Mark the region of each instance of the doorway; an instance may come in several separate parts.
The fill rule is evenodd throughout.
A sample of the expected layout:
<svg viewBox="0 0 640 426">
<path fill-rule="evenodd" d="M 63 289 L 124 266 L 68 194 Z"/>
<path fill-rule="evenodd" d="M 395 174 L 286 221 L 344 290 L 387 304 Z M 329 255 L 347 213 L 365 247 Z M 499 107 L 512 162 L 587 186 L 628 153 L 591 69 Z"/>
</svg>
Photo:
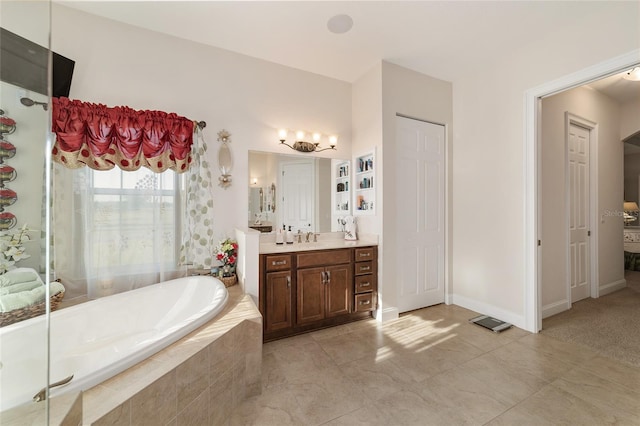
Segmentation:
<svg viewBox="0 0 640 426">
<path fill-rule="evenodd" d="M 396 143 L 397 147 L 396 168 L 397 172 L 396 191 L 399 202 L 396 206 L 397 228 L 396 236 L 397 252 L 397 265 L 403 265 L 398 270 L 398 307 L 400 313 L 444 302 L 445 290 L 444 286 L 445 258 L 445 155 L 446 149 L 445 126 L 428 122 L 396 116 Z"/>
<path fill-rule="evenodd" d="M 525 95 L 525 244 L 525 326 L 527 330 L 535 332 L 540 331 L 542 327 L 542 314 L 543 301 L 541 285 L 542 271 L 542 247 L 546 245 L 542 239 L 541 228 L 541 210 L 542 206 L 541 183 L 542 176 L 541 151 L 540 141 L 542 132 L 541 127 L 541 106 L 543 97 L 547 97 L 590 82 L 624 71 L 631 69 L 639 64 L 640 50 L 628 53 L 527 91 Z M 603 213 L 598 210 L 598 220 L 602 220 Z M 620 283 L 611 283 L 615 286 Z"/>
</svg>

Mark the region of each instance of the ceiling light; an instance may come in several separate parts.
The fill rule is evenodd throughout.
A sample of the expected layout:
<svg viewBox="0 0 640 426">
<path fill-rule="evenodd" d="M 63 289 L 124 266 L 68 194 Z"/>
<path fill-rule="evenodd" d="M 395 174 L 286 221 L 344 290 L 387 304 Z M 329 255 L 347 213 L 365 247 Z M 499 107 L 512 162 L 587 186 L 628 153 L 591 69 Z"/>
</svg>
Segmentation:
<svg viewBox="0 0 640 426">
<path fill-rule="evenodd" d="M 640 67 L 636 67 L 631 70 L 625 73 L 624 78 L 624 79 L 632 81 L 640 81 Z"/>
<path fill-rule="evenodd" d="M 335 34 L 342 34 L 348 32 L 353 26 L 353 19 L 348 15 L 344 14 L 340 14 L 334 16 L 327 21 L 327 27 L 329 31 Z"/>
</svg>

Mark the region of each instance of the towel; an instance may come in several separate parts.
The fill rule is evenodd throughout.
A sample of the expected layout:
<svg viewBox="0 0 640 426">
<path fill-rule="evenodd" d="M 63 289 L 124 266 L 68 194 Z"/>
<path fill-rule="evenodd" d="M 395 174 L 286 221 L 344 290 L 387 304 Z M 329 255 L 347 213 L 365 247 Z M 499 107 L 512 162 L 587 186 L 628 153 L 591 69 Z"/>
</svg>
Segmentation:
<svg viewBox="0 0 640 426">
<path fill-rule="evenodd" d="M 15 284 L 5 287 L 0 287 L 0 296 L 8 294 L 31 290 L 39 286 L 45 285 L 39 277 L 38 279 L 31 281 Z"/>
<path fill-rule="evenodd" d="M 0 312 L 3 313 L 33 305 L 43 301 L 45 297 L 45 286 L 40 286 L 31 290 L 7 294 L 0 297 Z M 55 295 L 65 290 L 63 285 L 58 282 L 51 282 L 50 287 L 50 295 Z"/>
<path fill-rule="evenodd" d="M 35 270 L 31 268 L 15 268 L 17 269 L 11 270 L 0 276 L 0 287 L 5 287 L 20 283 L 27 282 L 39 279 L 39 276 Z"/>
</svg>

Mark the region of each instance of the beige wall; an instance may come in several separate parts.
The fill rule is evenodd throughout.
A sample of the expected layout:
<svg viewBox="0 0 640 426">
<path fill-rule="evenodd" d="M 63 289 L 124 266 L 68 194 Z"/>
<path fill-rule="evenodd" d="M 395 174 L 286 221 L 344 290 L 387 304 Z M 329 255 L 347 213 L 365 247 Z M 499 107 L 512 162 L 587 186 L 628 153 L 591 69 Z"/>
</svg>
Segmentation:
<svg viewBox="0 0 640 426">
<path fill-rule="evenodd" d="M 630 136 L 640 131 L 640 98 L 632 101 L 624 103 L 621 107 L 620 124 L 620 133 L 621 139 L 625 139 Z"/>
<path fill-rule="evenodd" d="M 640 161 L 640 153 L 638 154 L 629 154 L 624 156 L 624 201 L 629 201 L 640 202 L 639 193 Z M 636 223 L 632 225 L 638 225 L 637 221 Z"/>
<path fill-rule="evenodd" d="M 325 151 L 317 156 L 345 159 L 351 155 L 351 84 L 208 46 L 141 29 L 53 4 L 52 49 L 76 61 L 70 97 L 111 106 L 126 105 L 138 109 L 157 109 L 208 122 L 203 135 L 209 146 L 209 159 L 217 179 L 217 132 L 224 128 L 232 133 L 230 147 L 235 164 L 231 173 L 233 182 L 229 189 L 214 188 L 215 205 L 213 211 L 214 237 L 232 236 L 234 226 L 246 227 L 248 219 L 248 150 L 295 154 L 292 150 L 279 144 L 276 130 L 283 127 L 339 135 L 338 151 Z"/>
<path fill-rule="evenodd" d="M 566 157 L 565 132 L 565 111 L 597 123 L 597 142 L 598 202 L 597 215 L 603 220 L 597 220 L 598 242 L 598 261 L 599 271 L 598 284 L 601 288 L 624 279 L 622 229 L 623 225 L 621 216 L 606 216 L 605 210 L 620 211 L 623 197 L 623 145 L 620 140 L 620 105 L 610 98 L 590 88 L 580 87 L 542 100 L 542 163 L 541 190 L 542 280 L 542 294 L 543 316 L 548 312 L 555 313 L 558 306 L 567 303 L 567 248 L 565 167 Z M 595 165 L 593 153 L 591 165 Z"/>
<path fill-rule="evenodd" d="M 541 34 L 533 43 L 521 46 L 517 51 L 505 52 L 503 60 L 495 63 L 475 63 L 453 81 L 454 136 L 453 145 L 453 237 L 454 303 L 482 312 L 525 327 L 525 307 L 535 302 L 527 299 L 525 259 L 529 242 L 525 241 L 525 164 L 528 159 L 525 154 L 524 99 L 526 91 L 618 56 L 640 48 L 640 29 L 638 25 L 638 4 L 612 3 L 605 12 L 586 17 L 580 30 Z"/>
</svg>

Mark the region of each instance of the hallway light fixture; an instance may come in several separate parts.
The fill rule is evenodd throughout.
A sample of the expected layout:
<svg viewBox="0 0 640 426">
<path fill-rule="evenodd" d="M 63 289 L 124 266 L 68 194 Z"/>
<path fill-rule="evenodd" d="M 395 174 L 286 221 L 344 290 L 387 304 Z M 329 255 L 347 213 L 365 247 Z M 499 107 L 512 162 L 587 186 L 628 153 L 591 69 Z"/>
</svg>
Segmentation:
<svg viewBox="0 0 640 426">
<path fill-rule="evenodd" d="M 296 131 L 295 141 L 293 145 L 286 143 L 286 140 L 289 133 L 287 129 L 280 129 L 278 133 L 279 137 L 280 143 L 296 151 L 307 153 L 314 152 L 320 152 L 331 149 L 336 151 L 337 140 L 337 136 L 333 135 L 328 137 L 330 147 L 320 149 L 319 145 L 322 137 L 321 133 L 313 133 L 312 136 L 313 142 L 304 141 L 306 135 L 304 131 Z"/>
<path fill-rule="evenodd" d="M 629 202 L 625 201 L 623 204 L 623 215 L 625 224 L 635 221 L 638 217 L 640 210 L 639 205 L 635 202 Z"/>
<path fill-rule="evenodd" d="M 623 77 L 624 79 L 632 81 L 640 81 L 640 67 L 634 67 L 634 68 L 626 72 L 626 73 Z"/>
</svg>

